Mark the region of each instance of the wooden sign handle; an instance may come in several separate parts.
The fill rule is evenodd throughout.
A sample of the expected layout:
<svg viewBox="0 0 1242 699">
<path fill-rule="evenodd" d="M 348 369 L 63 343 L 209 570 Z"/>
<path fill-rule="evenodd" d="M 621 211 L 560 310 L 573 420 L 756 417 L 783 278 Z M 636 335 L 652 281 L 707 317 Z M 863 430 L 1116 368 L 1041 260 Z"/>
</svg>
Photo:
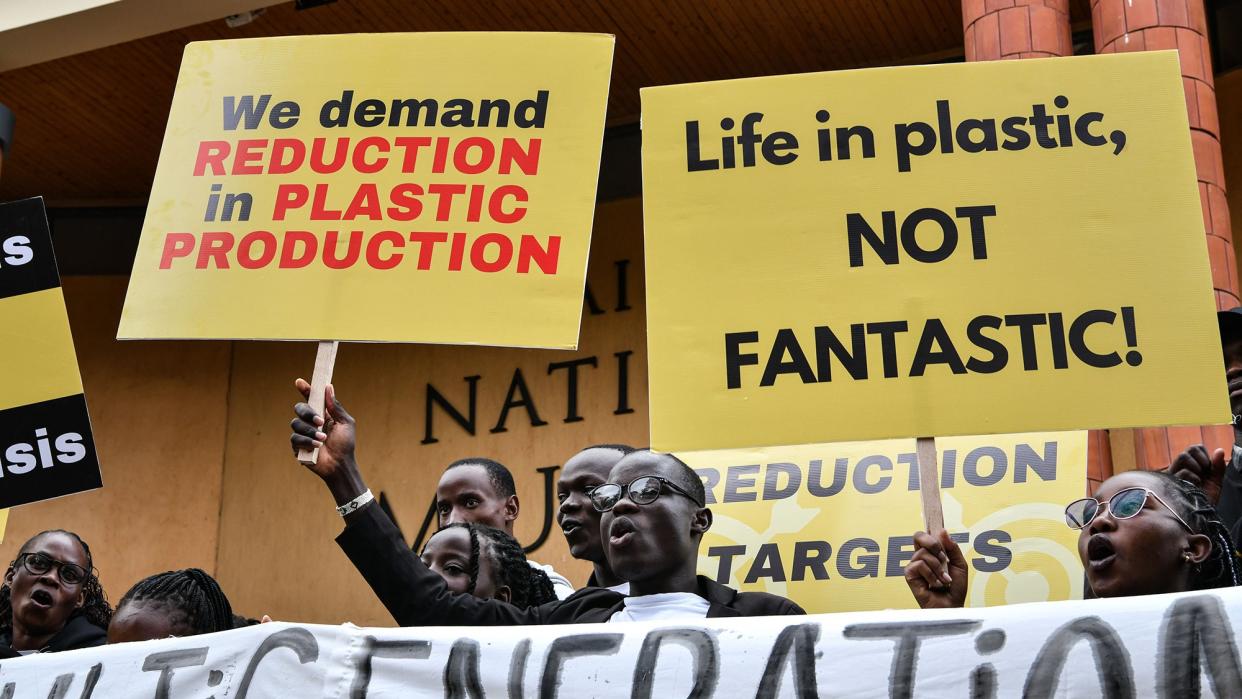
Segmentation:
<svg viewBox="0 0 1242 699">
<path fill-rule="evenodd" d="M 317 415 L 323 416 L 325 408 L 325 389 L 327 384 L 331 382 L 336 357 L 339 345 L 339 341 L 320 341 L 317 348 L 316 361 L 311 382 L 310 395 L 307 401 Z M 313 449 L 300 449 L 297 457 L 299 462 L 305 465 L 313 465 L 317 462 L 318 448 Z"/>
<path fill-rule="evenodd" d="M 944 528 L 943 508 L 940 496 L 937 454 L 934 437 L 923 437 L 916 440 L 916 446 L 919 469 L 919 479 L 923 513 L 926 531 L 934 535 L 938 531 Z"/>
</svg>

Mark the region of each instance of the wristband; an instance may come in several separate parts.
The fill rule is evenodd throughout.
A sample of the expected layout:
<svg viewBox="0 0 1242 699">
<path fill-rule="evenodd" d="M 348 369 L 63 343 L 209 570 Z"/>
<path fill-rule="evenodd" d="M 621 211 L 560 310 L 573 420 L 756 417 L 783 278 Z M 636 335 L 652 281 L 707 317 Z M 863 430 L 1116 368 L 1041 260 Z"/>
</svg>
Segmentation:
<svg viewBox="0 0 1242 699">
<path fill-rule="evenodd" d="M 336 507 L 337 512 L 340 516 L 344 517 L 358 510 L 365 505 L 374 500 L 372 492 L 368 489 L 361 494 L 347 503 Z"/>
</svg>

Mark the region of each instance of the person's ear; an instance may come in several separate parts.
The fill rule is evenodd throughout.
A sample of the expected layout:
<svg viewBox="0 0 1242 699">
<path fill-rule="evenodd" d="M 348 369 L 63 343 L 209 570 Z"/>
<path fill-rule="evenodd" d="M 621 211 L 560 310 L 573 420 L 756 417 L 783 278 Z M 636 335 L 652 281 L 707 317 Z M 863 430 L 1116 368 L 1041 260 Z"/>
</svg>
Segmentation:
<svg viewBox="0 0 1242 699">
<path fill-rule="evenodd" d="M 8 585 L 11 586 L 15 573 L 15 569 L 13 566 L 9 566 L 4 577 L 4 585 Z"/>
<path fill-rule="evenodd" d="M 85 604 L 86 600 L 86 593 L 84 589 L 79 591 L 74 607 L 75 610 L 79 610 L 83 608 Z"/>
<path fill-rule="evenodd" d="M 518 496 L 515 494 L 508 497 L 505 504 L 505 517 L 506 521 L 512 521 L 516 520 L 520 511 L 520 505 Z"/>
<path fill-rule="evenodd" d="M 713 516 L 712 511 L 708 508 L 700 508 L 695 511 L 691 524 L 691 533 L 697 536 L 701 536 L 709 530 L 713 522 Z"/>
<path fill-rule="evenodd" d="M 510 603 L 512 599 L 512 592 L 510 586 L 502 586 L 497 588 L 492 598 L 502 601 L 506 603 Z"/>
<path fill-rule="evenodd" d="M 1212 541 L 1208 536 L 1201 534 L 1194 534 L 1187 537 L 1187 547 L 1184 553 L 1188 558 L 1190 563 L 1196 564 L 1201 563 L 1207 559 L 1211 554 L 1213 547 Z"/>
</svg>

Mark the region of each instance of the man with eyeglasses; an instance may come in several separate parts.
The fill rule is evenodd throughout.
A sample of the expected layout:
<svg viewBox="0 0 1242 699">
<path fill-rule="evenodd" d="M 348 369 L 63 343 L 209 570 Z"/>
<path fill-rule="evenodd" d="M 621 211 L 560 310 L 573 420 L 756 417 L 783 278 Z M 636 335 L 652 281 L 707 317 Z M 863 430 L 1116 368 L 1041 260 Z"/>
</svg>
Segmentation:
<svg viewBox="0 0 1242 699">
<path fill-rule="evenodd" d="M 639 450 L 624 457 L 612 468 L 608 482 L 590 490 L 592 505 L 601 513 L 601 532 L 608 560 L 618 576 L 630 582 L 630 598 L 609 589 L 587 587 L 564 600 L 524 609 L 497 601 L 450 593 L 441 577 L 426 567 L 408 547 L 389 518 L 369 494 L 354 457 L 354 419 L 336 402 L 333 386 L 325 391 L 325 416 L 313 416 L 304 402 L 296 405 L 291 442 L 294 448 L 320 448 L 316 464 L 306 467 L 321 478 L 333 496 L 346 527 L 336 540 L 400 626 L 458 625 L 501 625 L 594 623 L 635 620 L 803 614 L 803 610 L 789 600 L 765 593 L 742 593 L 695 574 L 699 546 L 712 521 L 711 511 L 705 507 L 702 483 L 690 468 L 674 456 Z"/>
<path fill-rule="evenodd" d="M 1242 534 L 1242 445 L 1242 391 L 1242 306 L 1217 313 L 1225 369 L 1226 387 L 1229 393 L 1235 442 L 1228 456 L 1224 449 L 1216 449 L 1211 455 L 1203 444 L 1193 445 L 1177 457 L 1169 467 L 1169 473 L 1200 487 L 1215 506 L 1218 514 L 1236 542 Z"/>
</svg>

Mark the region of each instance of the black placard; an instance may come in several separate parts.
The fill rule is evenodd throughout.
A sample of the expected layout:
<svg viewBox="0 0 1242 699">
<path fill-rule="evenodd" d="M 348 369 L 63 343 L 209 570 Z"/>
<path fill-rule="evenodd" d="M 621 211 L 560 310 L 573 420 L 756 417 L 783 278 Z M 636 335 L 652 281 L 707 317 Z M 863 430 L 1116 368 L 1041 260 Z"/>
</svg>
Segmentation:
<svg viewBox="0 0 1242 699">
<path fill-rule="evenodd" d="M 60 285 L 44 203 L 41 196 L 8 203 L 0 204 L 0 299 L 58 287 Z"/>
<path fill-rule="evenodd" d="M 10 507 L 101 487 L 102 482 L 84 394 L 79 394 L 0 411 L 0 507 Z"/>
</svg>

